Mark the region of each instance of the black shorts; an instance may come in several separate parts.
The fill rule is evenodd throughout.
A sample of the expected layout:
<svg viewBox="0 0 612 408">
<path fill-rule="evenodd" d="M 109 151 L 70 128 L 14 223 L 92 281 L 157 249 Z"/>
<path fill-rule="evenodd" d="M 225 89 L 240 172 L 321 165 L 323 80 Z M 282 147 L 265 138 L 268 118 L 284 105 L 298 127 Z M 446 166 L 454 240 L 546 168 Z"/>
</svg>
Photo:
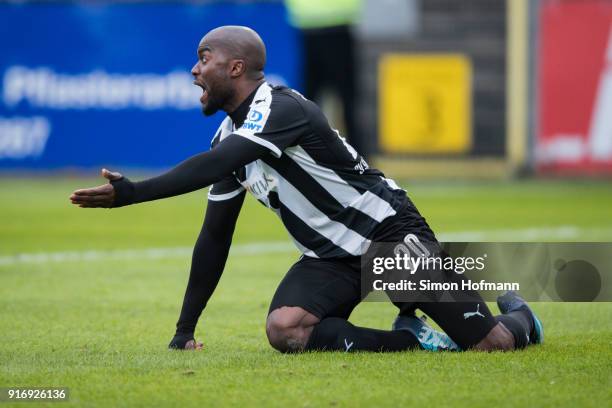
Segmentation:
<svg viewBox="0 0 612 408">
<path fill-rule="evenodd" d="M 361 300 L 361 257 L 322 259 L 303 256 L 290 269 L 281 282 L 272 300 L 269 312 L 284 306 L 298 306 L 319 318 L 336 317 L 348 319 L 353 310 Z M 481 299 L 468 302 L 422 302 L 418 303 L 394 302 L 401 314 L 411 314 L 418 308 L 432 319 L 463 349 L 471 348 L 480 342 L 497 323 L 484 301 Z M 408 208 L 382 223 L 379 227 L 373 240 L 381 242 L 400 242 L 406 234 L 413 234 L 425 242 L 434 242 L 435 236 L 425 221 L 411 204 Z"/>
</svg>

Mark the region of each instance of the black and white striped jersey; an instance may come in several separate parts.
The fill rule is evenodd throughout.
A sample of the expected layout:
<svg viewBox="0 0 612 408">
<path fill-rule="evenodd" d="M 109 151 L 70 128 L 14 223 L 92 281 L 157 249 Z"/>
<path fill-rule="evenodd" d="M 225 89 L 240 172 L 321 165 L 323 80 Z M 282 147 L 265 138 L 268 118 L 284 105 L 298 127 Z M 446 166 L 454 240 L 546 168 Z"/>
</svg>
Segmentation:
<svg viewBox="0 0 612 408">
<path fill-rule="evenodd" d="M 406 206 L 408 202 L 405 191 L 399 188 L 393 180 L 386 178 L 380 171 L 370 168 L 366 162 L 330 125 L 318 106 L 294 90 L 284 87 L 274 87 L 265 82 L 231 114 L 222 122 L 212 142 L 213 149 L 231 134 L 239 135 L 268 149 L 270 154 L 243 167 L 213 185 L 209 191 L 208 200 L 222 201 L 236 196 L 246 189 L 259 201 L 278 215 L 300 251 L 307 256 L 324 258 L 362 255 L 371 241 L 375 229 L 383 220 L 394 215 Z"/>
</svg>

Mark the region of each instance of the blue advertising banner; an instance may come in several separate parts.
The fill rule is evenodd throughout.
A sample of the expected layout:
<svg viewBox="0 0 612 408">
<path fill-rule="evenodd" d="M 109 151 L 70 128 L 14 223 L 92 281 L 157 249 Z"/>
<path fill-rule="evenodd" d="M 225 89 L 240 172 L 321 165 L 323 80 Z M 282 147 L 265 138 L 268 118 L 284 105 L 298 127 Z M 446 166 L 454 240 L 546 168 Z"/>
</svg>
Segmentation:
<svg viewBox="0 0 612 408">
<path fill-rule="evenodd" d="M 49 169 L 53 168 L 110 166 L 150 168 L 170 166 L 196 153 L 209 149 L 210 141 L 225 112 L 208 118 L 202 116 L 200 106 L 201 89 L 192 84 L 190 69 L 197 60 L 196 49 L 201 37 L 212 28 L 226 24 L 250 26 L 261 35 L 268 48 L 267 78 L 270 82 L 298 87 L 298 36 L 287 22 L 285 10 L 281 2 L 223 3 L 197 5 L 189 3 L 81 4 L 77 3 L 31 4 L 0 4 L 0 168 Z"/>
</svg>

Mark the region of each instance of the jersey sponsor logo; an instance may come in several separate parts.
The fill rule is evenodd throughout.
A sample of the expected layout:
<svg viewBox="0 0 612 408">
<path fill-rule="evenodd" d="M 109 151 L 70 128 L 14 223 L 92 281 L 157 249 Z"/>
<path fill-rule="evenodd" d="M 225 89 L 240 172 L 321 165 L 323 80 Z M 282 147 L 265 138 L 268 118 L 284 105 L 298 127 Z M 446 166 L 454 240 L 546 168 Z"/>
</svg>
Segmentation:
<svg viewBox="0 0 612 408">
<path fill-rule="evenodd" d="M 263 118 L 263 114 L 260 112 L 256 110 L 251 110 L 249 114 L 248 121 L 254 122 L 258 122 L 259 121 Z"/>
<path fill-rule="evenodd" d="M 251 184 L 249 184 L 246 188 L 249 192 L 257 197 L 266 196 L 268 194 L 270 187 L 274 182 L 274 180 L 268 176 L 264 174 L 262 178 L 255 181 Z"/>
<path fill-rule="evenodd" d="M 359 174 L 363 174 L 365 171 L 365 170 L 369 169 L 369 166 L 363 157 L 360 157 L 360 159 L 359 163 L 354 166 L 354 170 L 359 172 Z"/>
<path fill-rule="evenodd" d="M 274 177 L 264 171 L 264 170 L 258 160 L 245 166 L 245 177 L 244 181 L 240 181 L 241 185 L 258 200 L 271 209 L 269 195 L 272 190 L 276 189 L 278 182 Z"/>
<path fill-rule="evenodd" d="M 479 311 L 479 304 L 477 304 L 477 308 L 475 312 L 467 312 L 463 314 L 465 320 L 466 319 L 467 319 L 474 316 L 479 316 L 484 318 L 485 316 L 481 313 Z"/>
<path fill-rule="evenodd" d="M 249 122 L 247 121 L 246 123 L 245 121 L 242 127 L 243 128 L 247 130 L 251 130 L 260 131 L 262 128 L 262 126 L 255 123 Z"/>
</svg>

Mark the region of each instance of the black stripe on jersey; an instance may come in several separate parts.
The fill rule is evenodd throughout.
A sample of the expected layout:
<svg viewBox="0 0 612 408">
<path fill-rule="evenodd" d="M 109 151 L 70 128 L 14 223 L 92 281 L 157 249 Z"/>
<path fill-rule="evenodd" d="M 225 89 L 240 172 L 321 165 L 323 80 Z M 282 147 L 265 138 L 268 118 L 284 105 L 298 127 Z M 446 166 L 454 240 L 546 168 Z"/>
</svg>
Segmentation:
<svg viewBox="0 0 612 408">
<path fill-rule="evenodd" d="M 407 198 L 405 191 L 392 189 L 382 177 L 385 177 L 381 171 L 369 169 L 363 174 L 351 173 L 339 170 L 334 170 L 336 174 L 350 185 L 361 193 L 368 191 L 385 201 L 396 211 L 402 209 L 405 205 Z M 371 174 L 366 173 L 371 171 Z"/>
<path fill-rule="evenodd" d="M 354 256 L 341 248 L 309 226 L 281 202 L 280 205 L 280 215 L 282 220 L 288 231 L 290 231 L 293 238 L 306 248 L 312 251 L 319 257 L 347 257 Z"/>
<path fill-rule="evenodd" d="M 235 171 L 234 174 L 238 181 L 241 182 L 241 183 L 246 181 L 246 168 L 243 166 Z"/>
<path fill-rule="evenodd" d="M 362 236 L 367 237 L 379 223 L 373 218 L 359 210 L 352 207 L 345 207 L 327 190 L 321 185 L 314 178 L 287 155 L 282 155 L 280 158 L 268 157 L 261 159 L 267 164 L 274 169 L 305 196 L 308 201 L 331 220 L 341 223 Z"/>
<path fill-rule="evenodd" d="M 333 171 L 342 179 L 361 194 L 369 190 L 380 181 L 384 174 L 376 169 L 367 169 L 363 174 L 359 174 L 357 171 L 350 167 L 347 168 L 346 166 L 340 167 L 336 164 L 324 163 L 317 160 L 318 155 L 318 149 L 310 147 L 306 144 L 301 145 L 301 147 L 310 157 L 316 164 L 322 167 L 327 168 Z"/>
<path fill-rule="evenodd" d="M 334 169 L 330 166 L 327 166 L 333 169 L 336 174 L 348 184 L 354 188 L 362 194 L 367 191 L 371 191 L 372 187 L 378 184 L 382 181 L 381 177 L 383 173 L 375 172 L 370 172 L 370 170 L 366 170 L 366 173 L 362 174 L 355 173 L 338 169 Z"/>
<path fill-rule="evenodd" d="M 397 190 L 393 189 L 387 185 L 386 181 L 380 179 L 380 182 L 373 186 L 369 191 L 379 197 L 385 201 L 397 212 L 403 209 L 408 203 L 408 199 L 405 190 Z"/>
</svg>

